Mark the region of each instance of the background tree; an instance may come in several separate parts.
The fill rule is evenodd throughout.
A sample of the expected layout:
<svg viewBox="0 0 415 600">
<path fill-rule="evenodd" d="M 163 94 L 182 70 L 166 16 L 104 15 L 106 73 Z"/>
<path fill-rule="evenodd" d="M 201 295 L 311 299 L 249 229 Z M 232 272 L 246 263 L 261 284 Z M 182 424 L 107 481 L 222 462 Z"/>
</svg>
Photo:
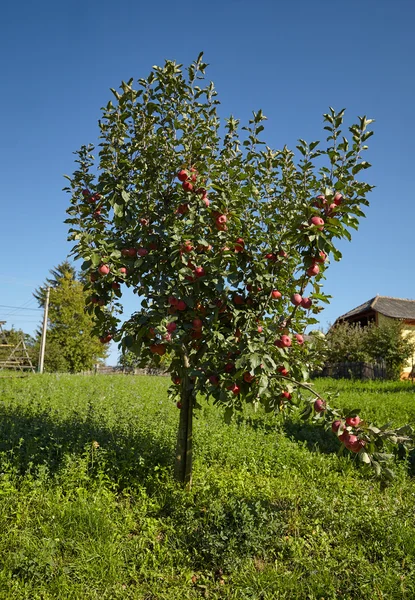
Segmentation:
<svg viewBox="0 0 415 600">
<path fill-rule="evenodd" d="M 363 328 L 360 325 L 346 322 L 337 324 L 330 328 L 325 338 L 326 346 L 326 365 L 332 365 L 344 362 L 384 362 L 386 366 L 386 375 L 388 379 L 399 379 L 404 367 L 414 354 L 415 350 L 415 344 L 410 338 L 405 337 L 402 322 L 398 320 L 393 320 L 379 324 L 371 323 Z"/>
<path fill-rule="evenodd" d="M 370 360 L 370 353 L 366 342 L 367 332 L 367 328 L 363 328 L 358 324 L 345 322 L 338 323 L 330 328 L 327 333 L 325 339 L 327 346 L 327 364 L 331 365 L 344 362 L 364 362 Z"/>
<path fill-rule="evenodd" d="M 370 166 L 361 156 L 372 133 L 366 129 L 371 121 L 362 116 L 350 129 L 352 138 L 349 143 L 341 131 L 345 110 L 336 113 L 332 108 L 324 117 L 329 143 L 320 149 L 319 142 L 298 141 L 299 160 L 287 147 L 274 151 L 261 140 L 265 117 L 260 109 L 243 129 L 232 115 L 225 121 L 223 138 L 213 83 L 203 84 L 206 65 L 201 54 L 184 75 L 180 65 L 168 60 L 163 67 L 154 67 L 147 79 L 140 79 L 136 90 L 132 80 L 122 83 L 120 91 L 112 90 L 115 99 L 106 104 L 101 120 L 99 160 L 95 161 L 92 146 L 83 146 L 77 153 L 78 168 L 70 179 L 71 206 L 68 210 L 71 239 L 76 241 L 74 256 L 83 259 L 82 271 L 89 276 L 90 310 L 96 317 L 104 340 L 113 338 L 142 358 L 169 355 L 173 383 L 170 392 L 181 410 L 176 454 L 175 473 L 178 480 L 190 483 L 192 458 L 192 418 L 198 390 L 224 406 L 227 420 L 243 401 L 263 405 L 266 410 L 277 410 L 296 400 L 292 393 L 297 383 L 307 379 L 307 347 L 303 342 L 304 328 L 317 322 L 315 316 L 328 299 L 320 290 L 328 255 L 341 258 L 333 240 L 350 236 L 348 228 L 356 228 L 371 186 L 358 180 L 360 172 Z M 140 308 L 123 324 L 116 313 L 124 284 L 141 298 Z"/>
<path fill-rule="evenodd" d="M 65 262 L 63 269 L 61 264 L 54 272 L 56 276 L 53 282 L 50 292 L 47 335 L 44 367 L 47 372 L 69 372 L 74 373 L 92 369 L 94 364 L 105 358 L 107 354 L 106 348 L 99 339 L 94 331 L 95 317 L 86 311 L 86 300 L 88 295 L 83 288 L 83 284 L 75 278 L 75 270 L 65 268 Z M 43 291 L 46 285 L 36 291 L 40 306 L 44 302 Z M 36 347 L 39 348 L 40 339 Z"/>
<path fill-rule="evenodd" d="M 366 328 L 365 347 L 370 359 L 374 362 L 384 361 L 386 365 L 387 375 L 387 379 L 399 379 L 404 367 L 414 354 L 415 350 L 415 343 L 409 338 L 404 335 L 403 323 L 397 319 L 382 323 L 378 326 L 371 324 Z"/>
<path fill-rule="evenodd" d="M 45 302 L 46 296 L 46 291 L 48 287 L 53 288 L 57 287 L 60 283 L 61 279 L 68 273 L 73 280 L 78 278 L 76 270 L 74 266 L 67 260 L 65 260 L 56 267 L 50 270 L 51 277 L 47 277 L 45 283 L 34 291 L 33 295 L 38 302 L 39 306 L 43 308 Z"/>
</svg>

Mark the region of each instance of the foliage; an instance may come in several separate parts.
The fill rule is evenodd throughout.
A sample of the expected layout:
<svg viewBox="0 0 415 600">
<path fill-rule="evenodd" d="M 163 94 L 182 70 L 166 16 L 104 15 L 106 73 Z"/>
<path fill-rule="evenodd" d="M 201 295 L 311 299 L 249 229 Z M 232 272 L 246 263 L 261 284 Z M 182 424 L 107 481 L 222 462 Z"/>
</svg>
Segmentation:
<svg viewBox="0 0 415 600">
<path fill-rule="evenodd" d="M 410 357 L 414 354 L 415 344 L 403 334 L 403 324 L 398 320 L 390 320 L 379 324 L 371 323 L 363 328 L 360 325 L 346 322 L 337 324 L 330 328 L 326 336 L 327 350 L 327 364 L 334 364 L 347 361 L 352 362 L 374 362 L 385 361 L 388 379 L 398 379 L 403 368 Z"/>
<path fill-rule="evenodd" d="M 118 365 L 124 368 L 129 369 L 147 368 L 148 369 L 154 368 L 155 365 L 151 359 L 144 361 L 141 357 L 130 351 L 125 347 L 118 357 Z M 163 355 L 157 365 L 157 371 L 163 370 L 163 369 L 167 371 L 169 367 L 169 356 Z"/>
<path fill-rule="evenodd" d="M 334 364 L 344 362 L 357 362 L 370 360 L 365 341 L 366 337 L 367 329 L 362 327 L 358 324 L 343 322 L 339 322 L 330 328 L 326 335 L 327 351 L 327 360 L 329 364 Z"/>
<path fill-rule="evenodd" d="M 264 405 L 270 411 L 279 409 L 286 381 L 274 376 L 278 368 L 290 370 L 295 381 L 307 380 L 308 350 L 301 337 L 306 327 L 317 322 L 315 317 L 328 297 L 321 290 L 328 254 L 338 261 L 340 254 L 335 245 L 336 238 L 350 238 L 350 228 L 357 228 L 371 186 L 359 180 L 361 172 L 371 165 L 362 159 L 372 120 L 362 117 L 349 128 L 353 139 L 349 142 L 342 133 L 344 110 L 324 114 L 327 143 L 298 141 L 298 158 L 285 145 L 282 150 L 271 150 L 261 138 L 266 118 L 260 109 L 243 129 L 232 115 L 225 121 L 223 138 L 215 91 L 212 82 L 202 87 L 206 65 L 201 54 L 184 75 L 180 65 L 167 60 L 164 67 L 155 67 L 147 79 L 140 79 L 138 89 L 133 88 L 133 80 L 122 82 L 121 91 L 112 90 L 114 97 L 102 111 L 99 158 L 95 160 L 92 146 L 84 146 L 76 153 L 79 167 L 69 179 L 71 202 L 69 210 L 70 239 L 75 240 L 75 257 L 83 259 L 82 271 L 89 276 L 90 310 L 96 317 L 105 340 L 113 338 L 145 361 L 160 362 L 160 356 L 169 355 L 173 384 L 169 392 L 182 404 L 177 456 L 190 454 L 192 408 L 198 391 L 205 393 L 226 408 L 227 418 L 245 402 Z M 122 324 L 116 313 L 124 284 L 142 298 L 140 309 Z"/>
<path fill-rule="evenodd" d="M 50 270 L 51 277 L 47 277 L 45 283 L 34 291 L 33 295 L 38 302 L 40 307 L 44 307 L 46 296 L 46 291 L 48 287 L 53 288 L 59 286 L 61 279 L 66 275 L 73 279 L 77 279 L 77 273 L 75 267 L 67 260 L 65 260 L 56 267 Z"/>
<path fill-rule="evenodd" d="M 195 423 L 196 458 L 193 489 L 186 494 L 173 480 L 170 462 L 179 412 L 167 398 L 168 378 L 144 377 L 43 375 L 11 380 L 0 378 L 0 493 L 2 499 L 0 513 L 0 599 L 89 600 L 140 599 L 175 600 L 207 598 L 215 600 L 336 599 L 361 600 L 369 598 L 409 599 L 415 597 L 415 482 L 405 474 L 406 463 L 396 464 L 397 478 L 383 491 L 366 475 L 363 462 L 336 455 L 339 443 L 335 435 L 313 424 L 247 407 L 227 425 L 221 423 L 221 409 L 203 401 Z M 408 383 L 324 381 L 316 382 L 317 389 L 339 391 L 338 406 L 353 406 L 358 395 L 362 411 L 376 421 L 394 420 L 397 424 L 415 419 L 414 391 Z"/>
<path fill-rule="evenodd" d="M 90 370 L 98 362 L 106 357 L 106 348 L 94 333 L 94 318 L 85 310 L 85 306 L 87 294 L 83 291 L 83 283 L 74 279 L 73 271 L 65 270 L 50 291 L 47 338 L 46 343 L 44 369 L 49 372 L 69 372 L 73 373 Z"/>
<path fill-rule="evenodd" d="M 387 374 L 390 379 L 399 379 L 401 373 L 408 360 L 415 354 L 415 342 L 410 338 L 405 336 L 403 323 L 398 320 L 389 320 L 380 324 L 380 326 L 371 325 L 367 328 L 366 339 L 366 346 L 368 354 L 373 361 L 384 361 L 387 367 Z"/>
</svg>

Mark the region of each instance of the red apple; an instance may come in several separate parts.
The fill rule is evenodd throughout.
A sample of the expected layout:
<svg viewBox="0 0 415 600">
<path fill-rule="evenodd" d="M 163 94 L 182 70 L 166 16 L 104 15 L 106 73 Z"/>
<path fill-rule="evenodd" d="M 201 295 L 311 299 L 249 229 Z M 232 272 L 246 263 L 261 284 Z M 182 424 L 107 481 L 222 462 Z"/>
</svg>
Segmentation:
<svg viewBox="0 0 415 600">
<path fill-rule="evenodd" d="M 172 306 L 177 306 L 177 305 L 179 301 L 176 297 L 172 296 L 169 296 L 168 299 L 168 303 Z"/>
<path fill-rule="evenodd" d="M 294 306 L 300 306 L 302 301 L 302 296 L 298 293 L 294 293 L 291 298 L 291 301 Z"/>
<path fill-rule="evenodd" d="M 138 248 L 137 251 L 138 256 L 143 257 L 147 255 L 148 253 L 148 249 L 144 248 Z"/>
<path fill-rule="evenodd" d="M 235 395 L 238 395 L 240 391 L 240 387 L 235 383 L 227 387 L 228 390 L 233 391 L 231 392 Z"/>
<path fill-rule="evenodd" d="M 265 256 L 266 259 L 272 262 L 275 262 L 277 260 L 277 256 L 273 253 L 267 253 Z"/>
<path fill-rule="evenodd" d="M 291 392 L 290 394 L 288 391 L 284 391 L 281 393 L 281 397 L 282 397 L 289 400 L 290 399 L 292 398 Z"/>
<path fill-rule="evenodd" d="M 117 282 L 113 282 L 111 286 L 113 290 L 119 290 L 120 288 L 120 284 Z"/>
<path fill-rule="evenodd" d="M 244 297 L 238 294 L 235 294 L 233 298 L 233 301 L 235 305 L 242 305 L 246 302 L 245 301 Z"/>
<path fill-rule="evenodd" d="M 90 196 L 91 193 L 89 189 L 84 189 L 82 190 L 82 194 L 85 198 L 86 197 Z"/>
<path fill-rule="evenodd" d="M 282 335 L 280 339 L 273 343 L 277 346 L 283 348 L 287 348 L 291 346 L 292 342 L 291 343 L 291 338 L 287 335 Z"/>
<path fill-rule="evenodd" d="M 177 310 L 182 311 L 186 310 L 187 306 L 185 302 L 183 300 L 179 300 L 176 305 Z"/>
<path fill-rule="evenodd" d="M 336 206 L 338 206 L 342 203 L 343 199 L 343 195 L 338 192 L 334 195 L 333 201 Z"/>
<path fill-rule="evenodd" d="M 346 444 L 348 441 L 350 437 L 350 434 L 348 430 L 346 428 L 340 436 L 339 435 L 339 439 L 342 443 Z"/>
<path fill-rule="evenodd" d="M 327 254 L 323 251 L 320 251 L 318 257 L 314 257 L 313 260 L 314 263 L 323 263 L 325 262 L 327 258 Z"/>
<path fill-rule="evenodd" d="M 190 241 L 185 241 L 184 245 L 182 246 L 182 250 L 187 253 L 190 253 L 193 249 L 193 247 Z"/>
<path fill-rule="evenodd" d="M 180 204 L 176 212 L 179 214 L 185 214 L 189 211 L 189 207 L 187 203 L 183 203 L 185 204 Z"/>
<path fill-rule="evenodd" d="M 121 255 L 125 257 L 134 257 L 136 254 L 136 250 L 133 248 L 125 248 L 121 250 Z"/>
<path fill-rule="evenodd" d="M 227 363 L 224 368 L 224 370 L 226 373 L 230 373 L 234 368 L 234 364 L 232 363 Z"/>
<path fill-rule="evenodd" d="M 307 297 L 303 297 L 301 301 L 301 306 L 306 309 L 307 309 L 311 308 L 312 304 L 312 300 L 311 299 Z"/>
<path fill-rule="evenodd" d="M 167 330 L 170 334 L 174 332 L 177 328 L 177 324 L 174 322 L 169 322 L 166 327 Z"/>
<path fill-rule="evenodd" d="M 350 417 L 346 418 L 346 424 L 352 427 L 356 427 L 360 424 L 361 420 L 359 416 L 354 416 L 356 417 Z"/>
<path fill-rule="evenodd" d="M 365 441 L 358 438 L 357 439 L 356 441 L 351 442 L 350 437 L 349 440 L 347 444 L 347 448 L 352 451 L 352 452 L 357 453 L 366 445 Z M 354 436 L 349 436 L 352 437 L 356 437 Z"/>
<path fill-rule="evenodd" d="M 110 342 L 112 339 L 112 335 L 108 333 L 103 336 L 100 337 L 100 342 L 105 344 Z"/>
<path fill-rule="evenodd" d="M 339 429 L 342 424 L 342 421 L 340 420 L 335 420 L 332 424 L 331 428 L 333 432 L 333 433 L 337 433 Z"/>
<path fill-rule="evenodd" d="M 108 274 L 109 274 L 110 270 L 109 266 L 105 264 L 103 264 L 98 268 L 98 272 L 102 275 L 104 276 Z"/>
<path fill-rule="evenodd" d="M 164 355 L 166 351 L 166 347 L 162 344 L 151 344 L 150 347 L 150 351 L 154 354 L 159 354 L 160 356 Z"/>
<path fill-rule="evenodd" d="M 304 339 L 303 335 L 297 333 L 296 335 L 295 333 L 295 336 L 297 340 L 298 344 L 302 345 L 303 343 L 304 345 Z"/>
<path fill-rule="evenodd" d="M 315 216 L 314 216 L 309 219 L 309 224 L 316 227 L 321 230 L 323 229 L 324 225 L 324 221 L 321 217 Z"/>
<path fill-rule="evenodd" d="M 256 377 L 249 372 L 245 372 L 243 376 L 244 381 L 247 383 L 251 383 L 255 378 Z"/>
<path fill-rule="evenodd" d="M 145 218 L 140 218 L 140 224 L 143 226 L 148 226 L 149 222 L 149 220 Z"/>
<path fill-rule="evenodd" d="M 356 435 L 350 434 L 349 435 L 345 441 L 345 446 L 350 450 L 352 450 L 352 448 L 359 440 L 359 439 Z"/>
<path fill-rule="evenodd" d="M 282 257 L 283 258 L 287 258 L 288 254 L 283 250 L 282 249 L 278 251 L 278 256 Z"/>
<path fill-rule="evenodd" d="M 199 266 L 195 268 L 194 271 L 195 276 L 199 278 L 200 277 L 204 276 L 206 273 L 203 267 Z"/>
<path fill-rule="evenodd" d="M 192 328 L 195 330 L 201 330 L 203 326 L 203 323 L 201 319 L 197 318 L 195 318 L 192 322 Z"/>
<path fill-rule="evenodd" d="M 182 169 L 182 171 L 181 169 L 177 175 L 179 181 L 184 182 L 187 180 L 188 176 L 188 174 L 186 170 Z"/>
<path fill-rule="evenodd" d="M 95 273 L 91 273 L 90 277 L 90 281 L 92 282 L 96 282 L 98 279 L 98 275 Z"/>
<path fill-rule="evenodd" d="M 122 275 L 126 275 L 127 274 L 127 270 L 126 267 L 122 267 L 119 269 L 119 273 Z"/>
<path fill-rule="evenodd" d="M 182 408 L 182 404 L 179 400 L 176 404 L 176 406 L 179 410 L 180 409 Z"/>
<path fill-rule="evenodd" d="M 210 202 L 207 196 L 203 196 L 202 200 L 206 207 L 208 207 L 210 204 Z"/>
<path fill-rule="evenodd" d="M 309 277 L 315 276 L 319 274 L 320 270 L 318 265 L 317 264 L 313 264 L 308 268 L 306 272 Z"/>
<path fill-rule="evenodd" d="M 264 332 L 263 331 L 263 327 L 262 326 L 258 326 L 257 328 L 257 332 L 260 333 Z"/>
<path fill-rule="evenodd" d="M 325 411 L 326 407 L 326 403 L 321 399 L 317 399 L 314 403 L 314 408 L 315 412 L 320 413 Z"/>
<path fill-rule="evenodd" d="M 209 382 L 213 385 L 218 385 L 219 381 L 219 377 L 216 375 L 210 375 L 209 378 Z"/>
<path fill-rule="evenodd" d="M 289 374 L 288 370 L 283 366 L 281 366 L 277 368 L 277 371 L 283 376 L 288 376 Z"/>
<path fill-rule="evenodd" d="M 240 237 L 236 240 L 234 247 L 235 252 L 239 253 L 244 251 L 244 239 Z"/>
<path fill-rule="evenodd" d="M 280 299 L 282 296 L 281 292 L 280 292 L 277 290 L 272 290 L 271 295 L 273 299 Z"/>
<path fill-rule="evenodd" d="M 219 214 L 216 218 L 215 220 L 217 224 L 223 225 L 224 224 L 227 222 L 227 218 L 226 215 L 222 214 Z"/>
<path fill-rule="evenodd" d="M 193 191 L 194 187 L 193 184 L 188 181 L 184 181 L 182 184 L 182 187 L 185 192 L 189 192 Z"/>
</svg>

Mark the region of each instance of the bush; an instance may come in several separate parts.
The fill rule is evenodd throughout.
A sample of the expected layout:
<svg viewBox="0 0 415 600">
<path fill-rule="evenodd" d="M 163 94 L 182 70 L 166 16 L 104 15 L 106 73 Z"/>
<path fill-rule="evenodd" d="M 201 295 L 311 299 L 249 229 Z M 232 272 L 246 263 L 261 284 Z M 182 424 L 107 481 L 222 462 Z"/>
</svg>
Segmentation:
<svg viewBox="0 0 415 600">
<path fill-rule="evenodd" d="M 359 324 L 341 323 L 337 324 L 330 329 L 326 336 L 326 366 L 344 362 L 384 362 L 386 366 L 386 374 L 388 379 L 399 379 L 400 374 L 407 361 L 413 354 L 415 350 L 415 343 L 403 336 L 403 323 L 397 319 L 377 326 L 374 322 L 363 328 Z"/>
</svg>

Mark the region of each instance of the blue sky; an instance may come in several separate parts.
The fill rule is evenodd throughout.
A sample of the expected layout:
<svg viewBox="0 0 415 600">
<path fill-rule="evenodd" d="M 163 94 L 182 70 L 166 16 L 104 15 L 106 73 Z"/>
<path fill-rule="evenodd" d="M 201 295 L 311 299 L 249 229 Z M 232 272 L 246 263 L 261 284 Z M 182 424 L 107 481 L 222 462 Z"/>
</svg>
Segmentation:
<svg viewBox="0 0 415 600">
<path fill-rule="evenodd" d="M 352 243 L 342 243 L 343 261 L 332 264 L 327 272 L 326 291 L 334 297 L 330 306 L 320 315 L 323 328 L 337 316 L 377 294 L 415 299 L 412 245 L 415 219 L 413 149 L 415 118 L 413 103 L 415 91 L 413 33 L 415 6 L 411 1 L 368 0 L 279 2 L 275 0 L 214 0 L 208 3 L 180 4 L 164 0 L 151 4 L 137 0 L 52 2 L 47 0 L 36 3 L 25 1 L 3 4 L 0 15 L 0 63 L 2 76 L 0 156 L 2 184 L 0 194 L 0 319 L 32 333 L 41 317 L 31 296 L 33 289 L 44 281 L 49 269 L 65 259 L 70 249 L 64 220 L 68 199 L 61 189 L 65 184 L 62 174 L 73 172 L 73 152 L 82 144 L 96 141 L 100 109 L 110 98 L 109 87 L 117 87 L 122 79 L 146 77 L 154 64 L 162 64 L 167 57 L 188 65 L 202 49 L 210 66 L 208 76 L 214 81 L 222 104 L 219 112 L 246 121 L 254 110 L 262 108 L 268 119 L 265 138 L 271 147 L 295 146 L 297 138 L 322 139 L 322 115 L 330 105 L 337 109 L 346 107 L 349 118 L 364 114 L 377 120 L 367 159 L 374 165 L 367 178 L 377 187 L 370 197 L 371 205 Z M 14 311 L 4 306 L 27 306 L 27 310 Z M 109 362 L 116 363 L 117 349 L 113 348 Z"/>
</svg>

